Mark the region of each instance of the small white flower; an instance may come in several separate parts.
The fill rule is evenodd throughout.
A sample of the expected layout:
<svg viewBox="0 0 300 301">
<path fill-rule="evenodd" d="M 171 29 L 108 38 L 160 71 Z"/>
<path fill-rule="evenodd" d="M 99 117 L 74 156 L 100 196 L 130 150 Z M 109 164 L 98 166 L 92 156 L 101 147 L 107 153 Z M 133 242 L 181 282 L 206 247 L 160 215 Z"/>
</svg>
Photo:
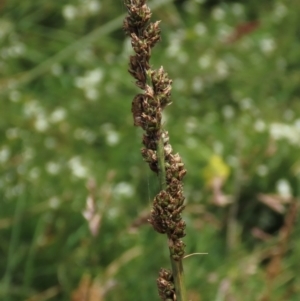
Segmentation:
<svg viewBox="0 0 300 301">
<path fill-rule="evenodd" d="M 135 192 L 133 187 L 130 183 L 124 182 L 120 182 L 114 187 L 113 192 L 114 190 L 114 195 L 119 198 L 130 198 L 134 195 L 134 191 Z"/>
<path fill-rule="evenodd" d="M 300 131 L 300 119 L 296 119 L 294 123 L 295 128 L 299 131 Z"/>
<path fill-rule="evenodd" d="M 23 153 L 24 160 L 27 161 L 31 160 L 31 159 L 35 156 L 36 152 L 35 150 L 29 147 L 26 147 Z"/>
<path fill-rule="evenodd" d="M 63 121 L 66 117 L 67 113 L 65 109 L 60 107 L 58 108 L 56 108 L 52 113 L 49 118 L 50 122 L 55 123 L 57 123 Z"/>
<path fill-rule="evenodd" d="M 227 105 L 223 107 L 222 110 L 223 115 L 226 119 L 230 119 L 234 117 L 235 113 L 235 112 L 232 106 Z"/>
<path fill-rule="evenodd" d="M 218 76 L 221 78 L 223 78 L 227 76 L 228 74 L 229 73 L 227 64 L 223 61 L 222 60 L 218 60 L 215 66 L 216 71 Z"/>
<path fill-rule="evenodd" d="M 106 141 L 108 145 L 113 146 L 117 145 L 119 143 L 120 137 L 119 133 L 113 130 L 111 130 L 106 133 Z"/>
<path fill-rule="evenodd" d="M 271 123 L 270 126 L 269 130 L 270 132 L 270 136 L 276 140 L 285 139 L 293 145 L 297 145 L 300 146 L 300 127 L 288 125 L 289 124 L 279 123 Z"/>
<path fill-rule="evenodd" d="M 32 168 L 29 172 L 29 177 L 33 180 L 37 179 L 40 175 L 40 169 L 37 167 Z"/>
<path fill-rule="evenodd" d="M 224 148 L 224 146 L 222 142 L 218 141 L 214 141 L 213 145 L 213 149 L 215 154 L 222 155 Z"/>
<path fill-rule="evenodd" d="M 240 102 L 240 106 L 242 110 L 247 110 L 251 109 L 251 108 L 253 104 L 253 100 L 250 98 L 243 98 Z"/>
<path fill-rule="evenodd" d="M 94 88 L 90 88 L 85 90 L 85 95 L 87 99 L 92 100 L 93 100 L 93 101 L 97 99 L 99 95 L 98 90 Z"/>
<path fill-rule="evenodd" d="M 38 132 L 44 132 L 48 129 L 49 125 L 48 121 L 45 116 L 44 114 L 41 114 L 37 115 L 37 118 L 34 124 L 35 128 Z"/>
<path fill-rule="evenodd" d="M 261 40 L 259 44 L 262 51 L 263 52 L 266 54 L 268 54 L 274 51 L 276 47 L 276 45 L 274 39 L 270 38 L 265 38 Z"/>
<path fill-rule="evenodd" d="M 217 7 L 213 9 L 212 14 L 213 19 L 217 20 L 218 21 L 222 20 L 223 18 L 224 20 L 225 15 L 225 11 L 221 8 L 219 7 Z"/>
<path fill-rule="evenodd" d="M 82 162 L 80 157 L 77 156 L 70 159 L 68 163 L 69 167 L 71 170 L 74 176 L 78 177 L 79 178 L 84 178 L 88 177 L 88 170 L 86 166 L 84 166 Z"/>
<path fill-rule="evenodd" d="M 234 29 L 233 28 L 229 26 L 224 24 L 220 24 L 220 25 L 217 32 L 217 37 L 220 42 L 225 42 L 229 39 L 228 38 L 232 33 Z"/>
<path fill-rule="evenodd" d="M 58 174 L 60 170 L 60 165 L 58 163 L 54 162 L 50 161 L 52 162 L 48 162 L 46 165 L 46 170 L 49 174 L 54 175 Z"/>
<path fill-rule="evenodd" d="M 31 117 L 35 116 L 40 113 L 43 113 L 43 111 L 39 105 L 38 101 L 36 100 L 32 100 L 24 104 L 24 113 L 26 117 Z"/>
<path fill-rule="evenodd" d="M 192 85 L 193 91 L 197 93 L 200 93 L 203 89 L 204 85 L 203 80 L 199 77 L 195 77 L 193 80 Z"/>
<path fill-rule="evenodd" d="M 22 56 L 25 52 L 25 45 L 21 43 L 18 43 L 13 46 L 9 48 L 10 56 L 13 57 L 17 57 Z"/>
<path fill-rule="evenodd" d="M 194 30 L 197 35 L 201 37 L 207 33 L 207 28 L 204 24 L 199 22 L 200 23 L 198 23 L 194 26 Z"/>
<path fill-rule="evenodd" d="M 75 19 L 78 14 L 78 10 L 75 6 L 71 5 L 68 4 L 63 7 L 63 9 L 62 13 L 65 19 L 67 20 L 71 20 Z"/>
<path fill-rule="evenodd" d="M 9 158 L 10 154 L 10 151 L 8 147 L 2 147 L 4 148 L 0 149 L 0 161 L 1 163 L 5 163 Z"/>
<path fill-rule="evenodd" d="M 9 97 L 12 102 L 19 102 L 21 98 L 21 93 L 19 91 L 15 90 L 14 90 L 9 93 Z"/>
<path fill-rule="evenodd" d="M 74 135 L 75 139 L 82 140 L 86 141 L 87 143 L 91 143 L 95 141 L 96 137 L 96 134 L 93 132 L 89 130 L 81 128 L 77 128 L 74 132 Z"/>
<path fill-rule="evenodd" d="M 266 176 L 268 174 L 268 170 L 267 166 L 263 165 L 259 165 L 257 168 L 257 170 L 256 170 L 258 175 L 262 177 Z"/>
<path fill-rule="evenodd" d="M 170 40 L 170 45 L 168 47 L 166 51 L 169 57 L 176 57 L 180 50 L 180 40 L 178 39 L 172 39 L 174 40 Z"/>
<path fill-rule="evenodd" d="M 52 65 L 51 69 L 51 73 L 56 76 L 58 76 L 62 74 L 63 69 L 61 65 L 57 63 L 56 63 Z"/>
<path fill-rule="evenodd" d="M 258 132 L 262 132 L 266 130 L 266 125 L 264 121 L 260 119 L 258 121 L 257 119 L 255 123 L 254 124 L 254 129 Z"/>
<path fill-rule="evenodd" d="M 196 10 L 197 12 L 197 7 L 195 2 L 191 1 L 185 1 L 183 4 L 183 9 L 187 12 L 191 14 L 195 14 Z"/>
<path fill-rule="evenodd" d="M 101 81 L 103 77 L 103 73 L 102 69 L 98 68 L 95 69 L 87 72 L 86 72 L 84 76 L 75 78 L 75 86 L 83 90 L 85 94 L 86 97 L 91 100 L 94 100 L 98 98 L 98 91 L 96 88 L 97 86 Z"/>
<path fill-rule="evenodd" d="M 186 122 L 185 125 L 185 131 L 188 133 L 192 133 L 197 129 L 198 125 L 197 119 L 194 117 L 189 117 Z"/>
<path fill-rule="evenodd" d="M 281 3 L 277 3 L 275 7 L 275 9 L 273 14 L 273 18 L 275 22 L 277 22 L 281 20 L 281 19 L 287 15 L 288 11 L 287 7 L 283 4 Z"/>
<path fill-rule="evenodd" d="M 285 179 L 280 179 L 276 184 L 276 189 L 279 195 L 285 198 L 287 198 L 291 197 L 292 193 L 291 187 L 289 182 Z"/>
<path fill-rule="evenodd" d="M 91 85 L 95 85 L 99 83 L 102 79 L 103 77 L 103 73 L 102 69 L 98 68 L 95 69 L 90 71 L 86 73 L 85 80 L 86 78 L 87 84 Z"/>
<path fill-rule="evenodd" d="M 49 201 L 49 207 L 53 209 L 57 209 L 59 206 L 61 202 L 59 198 L 56 196 L 54 196 L 50 198 Z"/>
<path fill-rule="evenodd" d="M 93 1 L 88 1 L 86 5 L 88 11 L 92 14 L 94 14 L 98 13 L 99 9 L 100 11 L 101 5 L 98 1 L 94 1 L 92 0 Z"/>
<path fill-rule="evenodd" d="M 207 54 L 203 55 L 203 56 L 199 58 L 198 63 L 201 68 L 206 69 L 209 67 L 210 67 L 212 60 L 211 55 Z"/>
<path fill-rule="evenodd" d="M 243 15 L 244 11 L 244 6 L 242 4 L 238 3 L 234 3 L 232 6 L 232 11 L 234 15 L 239 16 Z"/>
</svg>

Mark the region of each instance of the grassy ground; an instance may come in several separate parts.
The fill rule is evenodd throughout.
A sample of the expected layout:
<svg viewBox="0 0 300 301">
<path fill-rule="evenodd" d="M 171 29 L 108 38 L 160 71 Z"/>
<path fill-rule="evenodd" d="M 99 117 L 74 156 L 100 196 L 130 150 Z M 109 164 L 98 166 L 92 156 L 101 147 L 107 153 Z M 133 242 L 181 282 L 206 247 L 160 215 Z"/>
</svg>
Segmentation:
<svg viewBox="0 0 300 301">
<path fill-rule="evenodd" d="M 126 12 L 121 1 L 95 0 L 78 1 L 8 0 L 0 6 L 0 246 L 0 299 L 4 301 L 78 300 L 158 300 L 155 281 L 159 268 L 168 265 L 168 253 L 165 238 L 155 233 L 147 223 L 147 215 L 158 188 L 156 178 L 149 170 L 139 154 L 141 131 L 133 126 L 131 103 L 136 91 L 133 81 L 127 72 L 131 45 L 122 30 L 122 21 Z M 162 40 L 153 51 L 153 67 L 164 66 L 173 80 L 173 104 L 165 110 L 165 123 L 169 131 L 173 148 L 181 154 L 188 172 L 185 182 L 187 235 L 185 239 L 187 253 L 204 252 L 209 254 L 189 257 L 184 260 L 189 299 L 195 301 L 273 301 L 298 300 L 300 283 L 299 272 L 300 228 L 297 216 L 300 189 L 300 104 L 299 93 L 300 63 L 298 20 L 300 5 L 290 1 L 210 1 L 194 0 L 173 2 L 167 0 L 153 2 L 153 18 L 161 20 Z"/>
</svg>

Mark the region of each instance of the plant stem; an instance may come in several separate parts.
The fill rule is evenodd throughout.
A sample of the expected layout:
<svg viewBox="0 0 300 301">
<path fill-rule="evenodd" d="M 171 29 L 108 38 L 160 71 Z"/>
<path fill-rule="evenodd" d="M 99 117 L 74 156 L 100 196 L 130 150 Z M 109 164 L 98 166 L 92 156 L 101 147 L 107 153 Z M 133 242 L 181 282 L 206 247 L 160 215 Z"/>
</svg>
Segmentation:
<svg viewBox="0 0 300 301">
<path fill-rule="evenodd" d="M 182 260 L 176 261 L 170 256 L 172 268 L 173 278 L 174 276 L 174 282 L 176 294 L 176 301 L 187 301 L 185 284 L 184 279 L 184 274 Z"/>
<path fill-rule="evenodd" d="M 172 274 L 174 278 L 174 282 L 176 295 L 176 301 L 185 301 L 187 300 L 186 295 L 186 291 L 184 279 L 184 272 L 183 268 L 182 259 L 178 260 L 179 261 L 174 260 L 172 256 L 171 250 L 169 247 L 170 254 L 170 258 L 172 269 Z M 164 145 L 163 140 L 161 137 L 157 145 L 157 153 L 159 169 L 159 177 L 160 189 L 165 191 L 167 187 L 166 180 L 165 158 L 164 153 Z"/>
</svg>

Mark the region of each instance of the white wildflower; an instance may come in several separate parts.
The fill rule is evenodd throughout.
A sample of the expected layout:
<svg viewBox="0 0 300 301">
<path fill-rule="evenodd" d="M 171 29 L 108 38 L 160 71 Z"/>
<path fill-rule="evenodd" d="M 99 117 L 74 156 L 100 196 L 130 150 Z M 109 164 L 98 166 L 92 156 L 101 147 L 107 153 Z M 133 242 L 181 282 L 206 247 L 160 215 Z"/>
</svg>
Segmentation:
<svg viewBox="0 0 300 301">
<path fill-rule="evenodd" d="M 89 0 L 91 1 L 87 1 L 86 6 L 87 10 L 91 13 L 89 14 L 94 14 L 98 13 L 101 7 L 101 6 L 100 2 L 93 0 Z"/>
<path fill-rule="evenodd" d="M 59 206 L 61 202 L 59 198 L 56 196 L 54 196 L 50 198 L 48 202 L 49 203 L 49 207 L 53 209 L 57 209 Z"/>
<path fill-rule="evenodd" d="M 119 133 L 113 130 L 111 130 L 106 133 L 106 141 L 108 145 L 113 146 L 117 145 L 119 143 L 120 137 Z"/>
<path fill-rule="evenodd" d="M 214 141 L 213 146 L 214 153 L 220 155 L 223 153 L 224 147 L 223 143 L 219 141 Z"/>
<path fill-rule="evenodd" d="M 38 167 L 34 167 L 31 169 L 30 170 L 28 174 L 31 179 L 34 180 L 38 178 L 39 178 L 40 174 L 40 169 Z"/>
<path fill-rule="evenodd" d="M 212 62 L 212 58 L 210 54 L 206 54 L 202 56 L 201 56 L 198 61 L 199 66 L 203 69 L 207 69 L 209 66 L 210 68 L 210 66 Z"/>
<path fill-rule="evenodd" d="M 68 165 L 72 172 L 75 177 L 82 178 L 87 178 L 88 176 L 88 171 L 87 167 L 83 165 L 81 158 L 78 156 L 71 158 L 68 163 Z"/>
<path fill-rule="evenodd" d="M 61 107 L 59 107 L 55 109 L 51 114 L 49 118 L 49 121 L 53 123 L 57 123 L 63 121 L 66 117 L 67 113 L 65 109 Z"/>
<path fill-rule="evenodd" d="M 287 7 L 282 3 L 277 3 L 275 6 L 275 8 L 273 14 L 273 20 L 276 22 L 278 22 L 287 15 L 288 11 Z"/>
<path fill-rule="evenodd" d="M 244 11 L 244 6 L 242 4 L 238 3 L 234 3 L 231 8 L 234 15 L 239 16 L 243 15 Z"/>
<path fill-rule="evenodd" d="M 35 128 L 38 132 L 44 132 L 48 129 L 49 125 L 48 120 L 47 120 L 45 115 L 43 114 L 38 114 L 34 124 Z"/>
<path fill-rule="evenodd" d="M 120 182 L 114 187 L 113 192 L 114 196 L 115 196 L 118 198 L 131 198 L 134 194 L 135 193 L 134 188 L 130 183 L 126 182 Z"/>
<path fill-rule="evenodd" d="M 197 23 L 194 27 L 194 30 L 196 34 L 200 37 L 201 37 L 207 33 L 207 27 L 202 23 L 201 22 Z"/>
<path fill-rule="evenodd" d="M 232 106 L 228 105 L 227 105 L 222 108 L 222 112 L 223 116 L 227 119 L 230 119 L 234 117 L 235 113 L 235 112 Z"/>
<path fill-rule="evenodd" d="M 21 93 L 19 91 L 15 90 L 11 91 L 10 90 L 9 97 L 12 102 L 19 102 L 21 98 Z"/>
<path fill-rule="evenodd" d="M 289 181 L 285 179 L 281 179 L 277 181 L 276 185 L 276 189 L 278 193 L 278 194 L 284 198 L 288 198 L 292 196 L 292 191 Z"/>
<path fill-rule="evenodd" d="M 98 90 L 94 88 L 90 88 L 85 90 L 85 95 L 87 99 L 92 100 L 96 100 L 98 98 L 99 94 Z"/>
<path fill-rule="evenodd" d="M 5 163 L 9 158 L 10 154 L 10 149 L 7 147 L 2 147 L 4 148 L 0 149 L 0 161 L 1 163 Z"/>
<path fill-rule="evenodd" d="M 74 138 L 78 140 L 83 140 L 87 142 L 87 143 L 91 143 L 95 141 L 96 137 L 96 134 L 88 129 L 78 128 L 74 131 Z"/>
<path fill-rule="evenodd" d="M 300 146 L 300 125 L 299 127 L 295 125 L 290 125 L 282 123 L 272 123 L 269 129 L 271 137 L 277 140 L 285 139 L 293 145 L 297 145 Z"/>
<path fill-rule="evenodd" d="M 186 122 L 185 125 L 185 131 L 188 133 L 192 133 L 196 131 L 198 127 L 198 123 L 196 118 L 194 117 L 189 117 Z"/>
<path fill-rule="evenodd" d="M 225 12 L 222 8 L 218 7 L 217 7 L 213 9 L 212 14 L 213 19 L 214 19 L 218 21 L 223 20 L 225 16 Z"/>
<path fill-rule="evenodd" d="M 217 75 L 221 78 L 225 78 L 228 74 L 229 73 L 227 64 L 225 64 L 227 63 L 221 60 L 218 60 L 215 66 L 216 71 Z"/>
<path fill-rule="evenodd" d="M 260 48 L 263 53 L 268 54 L 274 51 L 276 47 L 276 43 L 275 43 L 274 39 L 270 38 L 265 38 L 261 40 L 259 44 Z"/>
<path fill-rule="evenodd" d="M 240 106 L 242 110 L 247 110 L 251 109 L 251 108 L 253 105 L 253 100 L 250 98 L 243 98 L 240 102 Z"/>
<path fill-rule="evenodd" d="M 178 54 L 180 50 L 180 40 L 178 39 L 172 39 L 174 40 L 170 40 L 170 44 L 166 50 L 167 53 L 169 57 L 176 57 Z"/>
<path fill-rule="evenodd" d="M 60 170 L 60 164 L 59 164 L 55 162 L 51 161 L 47 163 L 46 166 L 46 170 L 49 174 L 54 175 L 58 174 Z"/>
<path fill-rule="evenodd" d="M 77 17 L 78 13 L 78 9 L 73 5 L 68 4 L 63 7 L 62 13 L 65 19 L 68 20 L 73 20 Z"/>
<path fill-rule="evenodd" d="M 199 93 L 203 90 L 204 85 L 203 80 L 199 77 L 198 76 L 194 78 L 192 82 L 192 87 L 194 92 Z"/>
<path fill-rule="evenodd" d="M 258 132 L 262 132 L 266 130 L 266 125 L 264 121 L 260 119 L 258 119 L 254 124 L 254 129 Z"/>
<path fill-rule="evenodd" d="M 57 63 L 56 63 L 52 65 L 51 68 L 51 73 L 55 76 L 60 76 L 62 74 L 63 70 L 63 69 L 61 65 Z"/>
<path fill-rule="evenodd" d="M 294 124 L 295 130 L 296 128 L 299 132 L 300 130 L 300 119 L 299 118 L 295 120 Z"/>
<path fill-rule="evenodd" d="M 266 176 L 268 174 L 268 170 L 267 166 L 262 164 L 263 165 L 259 165 L 256 170 L 257 174 L 262 177 Z"/>
</svg>

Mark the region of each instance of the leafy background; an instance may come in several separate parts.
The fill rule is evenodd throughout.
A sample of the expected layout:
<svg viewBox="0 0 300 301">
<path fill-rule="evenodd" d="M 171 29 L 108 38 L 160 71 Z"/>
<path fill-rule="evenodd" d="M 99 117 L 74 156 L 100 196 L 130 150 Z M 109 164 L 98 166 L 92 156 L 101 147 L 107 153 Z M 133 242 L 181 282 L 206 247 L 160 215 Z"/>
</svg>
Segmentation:
<svg viewBox="0 0 300 301">
<path fill-rule="evenodd" d="M 0 115 L 0 296 L 3 301 L 25 300 L 29 301 L 52 300 L 158 300 L 155 282 L 159 268 L 169 266 L 166 239 L 152 230 L 147 223 L 147 214 L 151 208 L 151 200 L 157 191 L 157 181 L 140 157 L 142 131 L 132 126 L 131 102 L 138 89 L 127 72 L 129 56 L 132 52 L 129 39 L 123 35 L 122 22 L 126 11 L 121 1 L 95 0 L 54 1 L 38 0 L 7 0 L 0 3 L 0 86 L 1 92 Z M 165 126 L 169 132 L 173 149 L 181 154 L 188 172 L 185 182 L 187 235 L 185 239 L 187 254 L 201 252 L 209 255 L 195 255 L 184 259 L 186 281 L 190 301 L 298 300 L 300 284 L 299 272 L 300 228 L 296 218 L 299 200 L 300 168 L 299 154 L 300 138 L 299 66 L 300 58 L 299 22 L 300 4 L 295 1 L 216 1 L 194 0 L 179 1 L 161 0 L 152 3 L 154 20 L 161 20 L 162 40 L 153 51 L 152 64 L 156 67 L 163 65 L 173 80 L 173 104 L 164 110 Z"/>
</svg>

